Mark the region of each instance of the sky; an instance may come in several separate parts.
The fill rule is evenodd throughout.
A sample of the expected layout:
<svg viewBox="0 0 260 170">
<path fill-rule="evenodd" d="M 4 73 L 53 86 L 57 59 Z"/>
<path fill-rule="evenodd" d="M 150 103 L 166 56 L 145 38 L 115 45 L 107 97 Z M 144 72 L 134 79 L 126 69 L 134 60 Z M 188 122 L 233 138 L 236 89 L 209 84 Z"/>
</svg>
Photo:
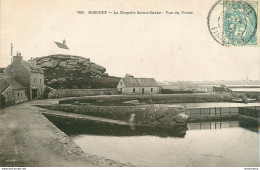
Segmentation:
<svg viewBox="0 0 260 170">
<path fill-rule="evenodd" d="M 245 80 L 247 76 L 252 80 L 260 80 L 260 48 L 247 46 L 231 47 L 222 46 L 213 39 L 209 32 L 207 24 L 207 18 L 209 10 L 216 1 L 214 0 L 188 0 L 184 1 L 176 0 L 95 0 L 1 0 L 0 24 L 0 67 L 6 67 L 11 62 L 10 49 L 10 44 L 13 43 L 14 49 L 14 53 L 17 51 L 21 52 L 25 60 L 35 57 L 47 56 L 53 53 L 54 41 L 62 42 L 65 38 L 70 49 L 67 53 L 88 58 L 93 62 L 106 68 L 108 75 L 122 77 L 127 73 L 139 77 L 152 77 L 159 81 L 184 81 L 221 80 Z M 190 11 L 194 13 L 190 15 L 111 15 L 87 15 L 88 11 Z M 77 11 L 85 11 L 85 15 L 77 14 Z"/>
</svg>

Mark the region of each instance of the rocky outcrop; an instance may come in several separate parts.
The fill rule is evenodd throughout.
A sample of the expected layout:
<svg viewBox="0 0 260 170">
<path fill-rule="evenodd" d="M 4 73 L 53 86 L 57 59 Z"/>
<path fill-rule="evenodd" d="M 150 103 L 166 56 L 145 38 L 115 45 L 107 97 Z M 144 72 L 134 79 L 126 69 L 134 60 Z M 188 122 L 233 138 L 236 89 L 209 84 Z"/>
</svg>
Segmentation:
<svg viewBox="0 0 260 170">
<path fill-rule="evenodd" d="M 110 78 L 106 72 L 106 68 L 90 61 L 90 59 L 79 56 L 69 55 L 58 54 L 56 55 L 52 55 L 43 57 L 35 58 L 34 61 L 44 70 L 45 76 L 45 84 L 50 87 L 58 89 L 60 88 L 65 89 L 63 88 L 74 89 L 98 88 L 111 88 L 115 87 L 119 80 L 119 78 Z"/>
</svg>

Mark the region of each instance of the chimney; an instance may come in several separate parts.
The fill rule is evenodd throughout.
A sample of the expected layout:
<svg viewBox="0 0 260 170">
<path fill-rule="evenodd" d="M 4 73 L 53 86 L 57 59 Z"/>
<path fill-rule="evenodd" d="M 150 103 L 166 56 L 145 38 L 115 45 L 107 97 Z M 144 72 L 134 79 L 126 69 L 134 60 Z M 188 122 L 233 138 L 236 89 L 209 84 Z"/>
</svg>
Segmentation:
<svg viewBox="0 0 260 170">
<path fill-rule="evenodd" d="M 30 60 L 28 60 L 29 63 L 36 66 L 36 61 L 32 56 Z"/>
<path fill-rule="evenodd" d="M 13 56 L 12 62 L 22 62 L 23 58 L 23 56 L 21 56 L 21 52 L 20 54 L 18 51 L 16 56 Z"/>
<path fill-rule="evenodd" d="M 32 60 L 28 60 L 28 62 L 32 65 L 36 66 L 36 61 Z"/>
<path fill-rule="evenodd" d="M 66 40 L 64 38 L 63 43 L 65 46 L 66 44 Z"/>
</svg>

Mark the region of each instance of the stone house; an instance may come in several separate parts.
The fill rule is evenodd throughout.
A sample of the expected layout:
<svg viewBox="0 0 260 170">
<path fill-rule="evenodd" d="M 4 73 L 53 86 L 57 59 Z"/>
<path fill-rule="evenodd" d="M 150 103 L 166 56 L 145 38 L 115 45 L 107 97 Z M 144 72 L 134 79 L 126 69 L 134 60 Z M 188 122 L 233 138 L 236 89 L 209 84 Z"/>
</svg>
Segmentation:
<svg viewBox="0 0 260 170">
<path fill-rule="evenodd" d="M 1 105 L 0 107 L 8 106 L 14 104 L 20 103 L 28 100 L 27 95 L 27 89 L 24 87 L 14 79 L 9 77 L 5 77 L 4 79 L 0 79 L 0 85 Z"/>
<path fill-rule="evenodd" d="M 159 94 L 159 87 L 155 79 L 153 78 L 134 78 L 134 76 L 128 74 L 123 78 L 121 78 L 117 86 L 117 87 L 119 94 Z"/>
<path fill-rule="evenodd" d="M 44 73 L 42 69 L 38 66 L 36 64 L 34 61 L 23 61 L 23 56 L 21 56 L 21 53 L 17 53 L 17 55 L 13 56 L 11 64 L 4 70 L 4 75 L 7 77 L 11 77 L 18 82 L 24 87 L 26 88 L 26 95 L 30 100 L 43 97 L 44 89 L 45 89 L 44 80 Z"/>
</svg>

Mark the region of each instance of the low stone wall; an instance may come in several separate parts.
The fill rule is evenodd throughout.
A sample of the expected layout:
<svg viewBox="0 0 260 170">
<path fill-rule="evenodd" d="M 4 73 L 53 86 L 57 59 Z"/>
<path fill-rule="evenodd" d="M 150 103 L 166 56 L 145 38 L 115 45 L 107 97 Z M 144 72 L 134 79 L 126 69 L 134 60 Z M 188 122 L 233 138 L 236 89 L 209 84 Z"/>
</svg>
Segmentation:
<svg viewBox="0 0 260 170">
<path fill-rule="evenodd" d="M 46 117 L 57 127 L 70 136 L 74 136 L 79 134 L 83 134 L 107 136 L 140 136 L 149 135 L 163 137 L 184 137 L 186 134 L 187 128 L 183 127 L 169 128 L 156 127 L 144 126 L 136 126 L 122 125 L 96 121 L 76 118 L 75 117 L 65 116 L 59 116 L 55 114 L 48 113 L 44 113 L 42 114 Z"/>
<path fill-rule="evenodd" d="M 98 96 L 82 97 L 70 99 L 60 100 L 59 102 L 60 104 L 71 103 L 109 103 L 116 104 L 126 102 L 126 101 L 137 100 L 141 103 L 153 104 L 157 104 L 178 103 L 193 103 L 214 102 L 228 102 L 232 101 L 233 97 L 230 93 L 197 93 L 195 94 L 168 94 L 146 95 L 124 95 L 102 96 Z"/>
<path fill-rule="evenodd" d="M 107 89 L 55 89 L 51 90 L 48 94 L 48 98 L 57 98 L 72 97 L 89 96 L 102 95 L 106 95 L 117 94 L 118 92 L 116 88 L 109 88 Z"/>
<path fill-rule="evenodd" d="M 48 109 L 61 111 L 74 113 L 81 114 L 98 117 L 129 122 L 133 123 L 133 125 L 159 126 L 165 128 L 169 128 L 186 125 L 188 116 L 184 114 L 184 109 L 182 108 L 170 107 L 158 105 L 153 105 L 131 106 L 102 106 L 80 105 L 63 105 L 59 104 L 57 105 L 40 105 L 39 107 L 47 108 Z"/>
</svg>

